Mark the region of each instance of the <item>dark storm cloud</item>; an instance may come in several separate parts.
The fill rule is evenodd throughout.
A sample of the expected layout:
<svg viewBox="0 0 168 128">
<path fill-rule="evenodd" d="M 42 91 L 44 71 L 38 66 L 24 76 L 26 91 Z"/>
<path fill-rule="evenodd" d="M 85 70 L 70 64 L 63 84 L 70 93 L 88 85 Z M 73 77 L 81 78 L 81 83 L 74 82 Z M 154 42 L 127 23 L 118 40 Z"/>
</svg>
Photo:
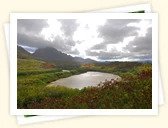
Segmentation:
<svg viewBox="0 0 168 128">
<path fill-rule="evenodd" d="M 136 36 L 137 34 L 137 30 L 138 32 L 139 28 L 130 26 L 126 26 L 130 23 L 136 23 L 140 22 L 140 20 L 136 20 L 130 19 L 132 20 L 122 19 L 124 20 L 118 19 L 110 19 L 106 21 L 105 25 L 101 26 L 98 28 L 99 36 L 100 38 L 101 36 L 104 40 L 104 44 L 115 44 L 119 42 L 122 42 L 125 37 L 132 36 Z"/>
<path fill-rule="evenodd" d="M 72 49 L 75 44 L 76 43 L 72 40 L 68 40 L 70 39 L 66 40 L 65 38 L 65 40 L 58 36 L 55 37 L 53 41 L 48 41 L 44 39 L 41 37 L 29 35 L 23 34 L 18 34 L 17 38 L 18 42 L 18 45 L 26 46 L 31 47 L 39 48 L 52 47 L 56 48 L 58 50 L 68 54 L 68 53 L 79 54 L 75 49 L 75 51 L 73 50 Z"/>
<path fill-rule="evenodd" d="M 152 28 L 148 28 L 148 30 L 146 36 L 142 37 L 137 37 L 132 41 L 125 47 L 125 50 L 127 50 L 133 53 L 137 53 L 148 54 L 146 53 L 150 54 L 152 51 Z"/>
<path fill-rule="evenodd" d="M 22 33 L 23 35 L 23 33 L 36 34 L 36 35 L 40 33 L 41 32 L 43 28 L 45 28 L 49 26 L 47 22 L 47 20 L 41 19 L 18 19 L 17 22 L 17 29 L 18 33 Z"/>
<path fill-rule="evenodd" d="M 60 19 L 62 20 L 57 20 L 60 21 L 62 25 L 61 29 L 64 33 L 66 37 L 72 37 L 74 33 L 79 25 L 78 22 L 77 24 L 75 19 Z"/>
<path fill-rule="evenodd" d="M 18 32 L 17 37 L 17 42 L 20 46 L 21 45 L 32 47 L 41 48 L 49 46 L 51 46 L 51 42 L 48 41 L 43 39 L 42 37 L 35 36 L 23 34 L 19 34 Z"/>
</svg>

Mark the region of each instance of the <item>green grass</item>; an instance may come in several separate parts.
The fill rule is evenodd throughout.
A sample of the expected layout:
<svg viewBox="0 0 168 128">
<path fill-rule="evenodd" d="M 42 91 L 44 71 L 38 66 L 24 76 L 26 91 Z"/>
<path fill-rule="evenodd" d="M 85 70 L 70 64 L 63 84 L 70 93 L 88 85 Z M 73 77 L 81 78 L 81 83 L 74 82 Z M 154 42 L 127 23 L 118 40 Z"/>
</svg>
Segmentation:
<svg viewBox="0 0 168 128">
<path fill-rule="evenodd" d="M 44 61 L 28 60 L 20 59 L 18 62 L 18 75 L 17 98 L 17 108 L 32 109 L 30 108 L 37 109 L 58 109 L 77 108 L 81 109 L 94 108 L 99 108 L 106 109 L 104 108 L 121 109 L 150 109 L 152 106 L 152 69 L 151 64 L 129 63 L 131 62 L 125 63 L 112 63 L 104 65 L 105 64 L 96 64 L 91 67 L 87 67 L 82 66 L 81 68 L 74 68 L 68 72 L 63 72 L 56 66 L 51 66 L 51 64 L 47 64 L 50 68 L 43 67 Z M 80 90 L 76 89 L 69 88 L 62 86 L 57 86 L 55 87 L 51 86 L 47 86 L 50 82 L 73 75 L 82 73 L 88 71 L 97 71 L 113 73 L 117 74 L 122 77 L 122 80 L 111 85 L 110 83 L 106 83 L 102 86 L 90 87 L 86 87 Z"/>
<path fill-rule="evenodd" d="M 44 66 L 43 68 L 43 64 L 46 62 L 29 59 L 18 59 L 18 64 L 17 87 L 17 100 L 18 108 L 23 108 L 27 107 L 28 104 L 41 101 L 43 99 L 46 97 L 60 96 L 60 94 L 63 94 L 60 89 L 65 87 L 48 88 L 45 86 L 51 82 L 57 80 L 61 78 L 69 77 L 69 76 L 85 72 L 86 71 L 81 69 L 75 70 L 73 70 L 69 72 L 62 72 L 62 70 L 55 67 L 54 67 L 47 69 Z M 65 94 L 66 97 L 66 93 L 63 93 Z M 57 90 L 56 92 L 54 91 Z"/>
<path fill-rule="evenodd" d="M 46 62 L 33 59 L 18 59 L 17 64 L 17 68 L 18 72 L 26 72 L 37 71 L 41 71 L 55 69 L 56 67 L 56 65 L 52 64 Z"/>
</svg>

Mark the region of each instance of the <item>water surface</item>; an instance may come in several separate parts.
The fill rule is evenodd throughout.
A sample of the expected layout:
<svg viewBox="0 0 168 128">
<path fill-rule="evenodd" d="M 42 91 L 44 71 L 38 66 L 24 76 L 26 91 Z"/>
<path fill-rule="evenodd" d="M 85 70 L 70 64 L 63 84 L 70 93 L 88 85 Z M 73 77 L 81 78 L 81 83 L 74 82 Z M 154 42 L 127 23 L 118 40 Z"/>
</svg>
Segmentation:
<svg viewBox="0 0 168 128">
<path fill-rule="evenodd" d="M 96 86 L 101 82 L 105 82 L 105 80 L 109 80 L 108 81 L 112 79 L 116 80 L 118 79 L 122 79 L 117 75 L 116 75 L 108 73 L 96 72 L 88 71 L 88 72 L 77 75 L 75 75 L 65 78 L 60 79 L 49 84 L 51 86 L 65 86 L 71 88 L 76 88 L 80 89 L 84 87 L 91 86 Z"/>
</svg>

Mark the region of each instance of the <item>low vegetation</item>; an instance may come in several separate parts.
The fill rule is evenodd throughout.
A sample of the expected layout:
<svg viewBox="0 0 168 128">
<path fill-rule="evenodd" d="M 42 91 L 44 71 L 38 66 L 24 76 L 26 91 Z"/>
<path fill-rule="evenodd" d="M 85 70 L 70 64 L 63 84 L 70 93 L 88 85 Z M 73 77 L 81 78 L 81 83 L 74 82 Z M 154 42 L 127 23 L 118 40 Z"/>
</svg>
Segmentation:
<svg viewBox="0 0 168 128">
<path fill-rule="evenodd" d="M 125 62 L 104 63 L 90 64 L 85 64 L 78 67 L 71 67 L 67 73 L 62 71 L 63 68 L 58 68 L 57 65 L 51 64 L 41 61 L 30 59 L 18 59 L 18 74 L 17 97 L 17 102 L 18 108 L 31 109 L 31 108 L 36 109 L 44 109 L 42 108 L 50 109 L 75 108 L 82 109 L 99 108 L 106 109 L 104 108 L 121 109 L 151 109 L 152 105 L 152 65 L 149 63 Z M 86 87 L 80 90 L 76 89 L 69 88 L 62 86 L 57 86 L 55 87 L 51 86 L 47 86 L 50 82 L 73 75 L 83 73 L 88 71 L 95 71 L 106 72 L 116 74 L 120 76 L 123 79 L 119 82 L 115 81 L 113 82 L 107 81 L 100 86 L 92 87 Z"/>
</svg>

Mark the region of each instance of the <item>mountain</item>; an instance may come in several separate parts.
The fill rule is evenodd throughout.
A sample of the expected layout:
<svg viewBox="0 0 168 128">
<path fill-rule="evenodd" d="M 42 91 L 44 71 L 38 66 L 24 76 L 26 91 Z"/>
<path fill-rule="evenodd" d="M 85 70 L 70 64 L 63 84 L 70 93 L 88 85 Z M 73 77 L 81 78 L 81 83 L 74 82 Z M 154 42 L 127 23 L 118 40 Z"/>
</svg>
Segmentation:
<svg viewBox="0 0 168 128">
<path fill-rule="evenodd" d="M 96 61 L 93 60 L 88 58 L 86 59 L 84 59 L 80 57 L 73 57 L 64 53 L 61 53 L 63 52 L 57 50 L 57 49 L 49 47 L 44 48 L 40 48 L 36 50 L 33 54 L 30 53 L 20 46 L 17 46 L 17 57 L 20 59 L 30 59 L 41 60 L 47 62 L 57 64 L 55 65 L 63 67 L 68 66 L 66 67 L 75 66 L 79 66 L 81 64 L 95 63 Z"/>
<path fill-rule="evenodd" d="M 33 56 L 42 60 L 52 62 L 56 62 L 57 64 L 60 63 L 76 64 L 89 63 L 93 63 L 96 61 L 89 59 L 84 59 L 80 57 L 73 57 L 64 53 L 61 53 L 63 52 L 57 50 L 57 49 L 49 47 L 45 47 L 47 48 L 41 48 L 36 50 L 34 54 L 33 52 Z"/>
<path fill-rule="evenodd" d="M 34 57 L 41 59 L 45 61 L 53 61 L 51 62 L 56 61 L 66 61 L 64 62 L 70 61 L 74 61 L 74 58 L 71 56 L 66 54 L 59 51 L 54 48 L 48 47 L 44 48 L 41 48 L 36 50 L 33 54 Z"/>
<path fill-rule="evenodd" d="M 22 47 L 17 45 L 17 58 L 22 59 L 28 59 L 33 58 L 32 54 L 31 54 L 28 52 L 23 48 Z"/>
</svg>

